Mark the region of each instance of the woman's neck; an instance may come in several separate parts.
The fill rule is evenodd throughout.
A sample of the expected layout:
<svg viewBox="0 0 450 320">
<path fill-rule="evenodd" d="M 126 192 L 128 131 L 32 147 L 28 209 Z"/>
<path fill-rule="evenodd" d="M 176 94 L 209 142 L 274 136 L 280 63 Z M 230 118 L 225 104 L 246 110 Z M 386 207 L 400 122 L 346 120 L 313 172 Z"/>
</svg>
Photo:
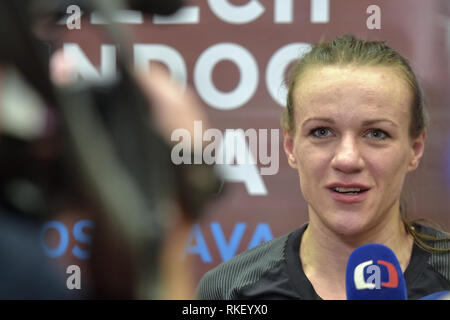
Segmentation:
<svg viewBox="0 0 450 320">
<path fill-rule="evenodd" d="M 347 261 L 352 251 L 363 244 L 372 243 L 378 243 L 387 246 L 393 250 L 399 261 L 403 272 L 409 264 L 413 245 L 413 238 L 406 232 L 398 211 L 390 213 L 385 220 L 372 228 L 358 234 L 352 235 L 341 235 L 328 228 L 314 215 L 310 213 L 310 222 L 302 237 L 300 249 L 300 255 L 304 272 L 320 296 L 325 299 L 328 297 L 334 299 L 345 299 L 345 277 Z"/>
</svg>

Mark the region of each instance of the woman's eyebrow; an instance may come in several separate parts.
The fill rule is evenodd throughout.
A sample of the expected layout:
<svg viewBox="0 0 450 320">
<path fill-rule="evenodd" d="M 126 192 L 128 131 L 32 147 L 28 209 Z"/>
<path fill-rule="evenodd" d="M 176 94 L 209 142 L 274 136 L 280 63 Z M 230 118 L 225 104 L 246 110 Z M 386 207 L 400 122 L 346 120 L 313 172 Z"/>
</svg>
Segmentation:
<svg viewBox="0 0 450 320">
<path fill-rule="evenodd" d="M 368 126 L 381 122 L 387 122 L 392 125 L 396 127 L 398 127 L 398 124 L 388 119 L 382 118 L 383 119 L 379 119 L 367 120 L 363 122 L 363 126 Z"/>
<path fill-rule="evenodd" d="M 334 120 L 330 118 L 320 117 L 310 117 L 312 118 L 308 118 L 302 122 L 301 126 L 304 126 L 307 122 L 314 121 L 321 121 L 333 124 L 336 122 Z"/>
<path fill-rule="evenodd" d="M 395 127 L 400 127 L 394 122 L 386 118 L 381 118 L 379 119 L 375 119 L 367 120 L 363 121 L 362 125 L 364 126 L 368 126 L 373 125 L 380 122 L 387 122 L 390 124 Z M 312 118 L 308 118 L 302 122 L 301 126 L 303 126 L 307 123 L 311 121 L 319 121 L 326 122 L 331 124 L 335 124 L 335 122 L 333 119 L 324 117 L 310 117 Z"/>
</svg>

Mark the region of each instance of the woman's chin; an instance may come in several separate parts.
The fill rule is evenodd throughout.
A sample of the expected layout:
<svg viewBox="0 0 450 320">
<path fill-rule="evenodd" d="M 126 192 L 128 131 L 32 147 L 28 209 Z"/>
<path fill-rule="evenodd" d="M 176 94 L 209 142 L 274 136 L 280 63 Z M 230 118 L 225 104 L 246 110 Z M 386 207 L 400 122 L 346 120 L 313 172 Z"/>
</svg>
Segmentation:
<svg viewBox="0 0 450 320">
<path fill-rule="evenodd" d="M 360 216 L 356 217 L 350 217 L 335 217 L 335 219 L 329 220 L 327 223 L 328 227 L 335 233 L 341 236 L 346 237 L 357 237 L 365 232 L 369 229 L 369 225 L 368 220 L 364 219 Z"/>
</svg>

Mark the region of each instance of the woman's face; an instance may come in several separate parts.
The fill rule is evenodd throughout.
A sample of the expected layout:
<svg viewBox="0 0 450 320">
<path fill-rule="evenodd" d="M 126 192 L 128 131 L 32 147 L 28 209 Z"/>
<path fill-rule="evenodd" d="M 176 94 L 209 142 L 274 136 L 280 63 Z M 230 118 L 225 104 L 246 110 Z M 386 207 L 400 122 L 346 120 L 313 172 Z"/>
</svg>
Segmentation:
<svg viewBox="0 0 450 320">
<path fill-rule="evenodd" d="M 295 129 L 291 136 L 285 133 L 284 147 L 290 166 L 298 171 L 301 189 L 309 207 L 310 221 L 315 220 L 337 233 L 348 235 L 364 232 L 390 218 L 399 216 L 399 200 L 406 173 L 416 168 L 424 148 L 425 132 L 417 139 L 413 140 L 409 137 L 410 111 L 413 96 L 407 84 L 395 70 L 384 67 L 325 66 L 310 68 L 304 73 L 293 92 Z"/>
</svg>

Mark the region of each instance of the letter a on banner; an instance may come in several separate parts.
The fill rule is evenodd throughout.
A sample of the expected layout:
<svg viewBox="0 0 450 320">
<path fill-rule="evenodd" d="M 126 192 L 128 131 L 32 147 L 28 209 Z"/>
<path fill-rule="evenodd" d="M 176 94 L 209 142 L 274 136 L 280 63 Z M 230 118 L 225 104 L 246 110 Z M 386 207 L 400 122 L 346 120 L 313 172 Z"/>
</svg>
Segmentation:
<svg viewBox="0 0 450 320">
<path fill-rule="evenodd" d="M 258 167 L 248 147 L 243 130 L 238 130 L 226 129 L 225 136 L 217 157 L 217 162 L 216 169 L 218 173 L 225 181 L 232 182 L 242 182 L 245 184 L 247 191 L 250 195 L 267 195 L 267 190 L 263 180 L 258 171 Z M 243 163 L 232 164 L 234 159 L 249 159 Z"/>
</svg>

